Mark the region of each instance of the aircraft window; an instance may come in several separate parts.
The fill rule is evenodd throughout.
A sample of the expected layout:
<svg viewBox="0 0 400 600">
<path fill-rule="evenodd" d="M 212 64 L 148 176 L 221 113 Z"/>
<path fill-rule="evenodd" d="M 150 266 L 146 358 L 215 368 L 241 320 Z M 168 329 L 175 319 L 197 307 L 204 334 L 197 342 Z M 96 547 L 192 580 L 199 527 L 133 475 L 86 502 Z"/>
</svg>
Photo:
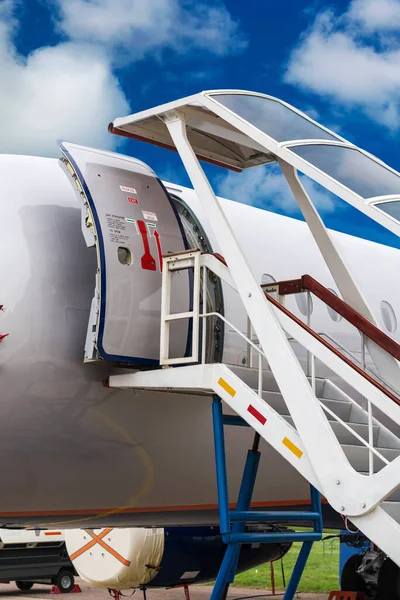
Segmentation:
<svg viewBox="0 0 400 600">
<path fill-rule="evenodd" d="M 374 205 L 381 210 L 385 212 L 394 218 L 400 221 L 400 201 L 393 201 L 389 202 L 385 202 Z"/>
<path fill-rule="evenodd" d="M 275 283 L 276 281 L 276 280 L 272 275 L 264 273 L 262 276 L 262 280 L 261 281 L 262 285 L 264 284 Z"/>
<path fill-rule="evenodd" d="M 299 146 L 293 146 L 289 149 L 322 171 L 364 198 L 389 195 L 400 194 L 400 176 L 356 149 L 333 145 L 314 144 Z"/>
<path fill-rule="evenodd" d="M 126 247 L 118 247 L 118 259 L 120 263 L 124 265 L 128 265 L 132 264 L 132 254 L 130 249 Z"/>
<path fill-rule="evenodd" d="M 280 102 L 276 100 L 254 95 L 240 94 L 216 94 L 212 95 L 213 99 L 232 111 L 271 137 L 280 142 L 292 140 L 309 139 L 321 139 L 332 140 L 341 139 L 333 134 L 326 131 L 319 126 Z"/>
<path fill-rule="evenodd" d="M 381 301 L 381 312 L 385 328 L 391 333 L 396 331 L 397 327 L 397 319 L 394 311 L 391 305 L 386 301 Z"/>
<path fill-rule="evenodd" d="M 299 309 L 301 313 L 305 316 L 307 316 L 307 295 L 306 291 L 295 295 L 296 302 Z M 312 314 L 313 310 L 313 303 L 311 295 L 310 296 L 310 315 Z"/>
<path fill-rule="evenodd" d="M 329 315 L 334 322 L 338 322 L 342 319 L 341 315 L 340 315 L 329 306 L 327 304 L 327 308 Z M 334 289 L 328 288 L 329 291 L 335 295 L 338 296 Z"/>
</svg>

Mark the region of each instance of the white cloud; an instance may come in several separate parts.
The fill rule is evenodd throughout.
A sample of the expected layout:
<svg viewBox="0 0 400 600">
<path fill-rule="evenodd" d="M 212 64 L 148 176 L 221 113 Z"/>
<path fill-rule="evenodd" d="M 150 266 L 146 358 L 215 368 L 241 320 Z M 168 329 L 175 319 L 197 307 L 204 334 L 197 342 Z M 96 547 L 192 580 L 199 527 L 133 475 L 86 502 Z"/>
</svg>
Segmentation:
<svg viewBox="0 0 400 600">
<path fill-rule="evenodd" d="M 12 35 L 18 25 L 13 18 L 13 3 L 9 0 L 0 2 L 0 53 L 1 75 L 0 100 L 0 151 L 7 153 L 21 153 L 51 156 L 58 154 L 55 140 L 59 137 L 90 145 L 112 148 L 121 140 L 107 133 L 107 125 L 117 115 L 129 112 L 129 105 L 116 79 L 111 72 L 109 63 L 104 54 L 83 44 L 69 43 L 39 49 L 24 58 L 17 53 L 12 41 Z"/>
<path fill-rule="evenodd" d="M 113 70 L 122 53 L 130 60 L 139 60 L 152 51 L 152 59 L 165 48 L 185 53 L 190 49 L 206 49 L 216 55 L 222 55 L 242 50 L 245 45 L 237 24 L 223 4 L 215 3 L 212 7 L 208 3 L 191 0 L 49 0 L 53 8 L 57 5 L 57 26 L 62 29 L 65 41 L 54 46 L 46 46 L 33 51 L 26 57 L 18 54 L 13 39 L 18 31 L 16 9 L 23 10 L 23 0 L 0 0 L 0 53 L 1 75 L 0 98 L 0 152 L 33 154 L 49 156 L 57 155 L 56 138 L 63 138 L 87 145 L 105 148 L 113 148 L 122 143 L 122 138 L 108 134 L 106 125 L 116 117 L 131 112 L 127 99 Z"/>
<path fill-rule="evenodd" d="M 266 165 L 245 170 L 240 174 L 232 172 L 219 178 L 216 185 L 219 196 L 238 201 L 247 204 L 264 208 L 273 211 L 277 209 L 281 210 L 288 214 L 294 214 L 300 212 L 296 201 L 278 165 Z M 317 209 L 323 213 L 329 213 L 335 211 L 335 205 L 332 196 L 310 179 L 301 175 L 301 181 Z"/>
<path fill-rule="evenodd" d="M 291 55 L 285 76 L 285 81 L 322 96 L 329 97 L 337 102 L 350 107 L 356 106 L 361 108 L 373 119 L 392 129 L 400 128 L 400 44 L 395 36 L 387 37 L 385 44 L 374 44 L 371 35 L 372 28 L 381 32 L 389 28 L 390 15 L 394 15 L 400 4 L 391 0 L 354 0 L 345 15 L 337 16 L 331 11 L 326 11 L 319 14 L 310 30 L 303 34 Z M 396 24 L 393 16 L 393 30 L 400 31 L 400 25 Z M 376 16 L 379 12 L 380 18 Z"/>
<path fill-rule="evenodd" d="M 211 53 L 222 56 L 244 50 L 246 42 L 240 32 L 238 23 L 233 19 L 225 6 L 220 1 L 213 4 L 193 0 L 57 0 L 60 13 L 59 28 L 72 39 L 84 40 L 105 45 L 120 52 L 124 51 L 126 59 L 135 60 L 146 55 L 150 52 L 161 51 L 167 48 L 183 53 L 195 49 L 205 50 Z"/>
<path fill-rule="evenodd" d="M 400 31 L 400 4 L 399 0 L 353 0 L 348 12 L 348 18 L 359 22 L 366 30 L 373 31 Z"/>
</svg>

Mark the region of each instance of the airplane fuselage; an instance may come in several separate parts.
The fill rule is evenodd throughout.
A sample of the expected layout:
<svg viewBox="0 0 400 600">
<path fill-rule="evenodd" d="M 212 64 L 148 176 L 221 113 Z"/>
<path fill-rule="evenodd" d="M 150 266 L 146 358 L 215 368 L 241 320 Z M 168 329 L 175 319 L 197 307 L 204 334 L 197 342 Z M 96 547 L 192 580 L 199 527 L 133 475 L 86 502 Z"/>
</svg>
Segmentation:
<svg viewBox="0 0 400 600">
<path fill-rule="evenodd" d="M 0 334 L 8 334 L 0 344 L 0 471 L 3 477 L 0 498 L 0 523 L 5 524 L 41 524 L 71 527 L 104 524 L 142 526 L 217 523 L 217 509 L 210 398 L 163 392 L 110 390 L 102 383 L 117 367 L 104 360 L 84 365 L 83 355 L 97 266 L 95 250 L 86 246 L 81 229 L 81 205 L 57 160 L 22 156 L 0 157 L 0 197 L 2 225 L 0 240 L 0 302 L 5 308 L 0 314 Z M 258 281 L 295 279 L 307 272 L 329 288 L 337 289 L 304 222 L 223 199 L 222 205 Z M 399 292 L 398 273 L 400 258 L 397 250 L 335 232 L 331 233 L 380 322 L 383 301 L 397 314 Z M 303 505 L 308 503 L 308 483 L 266 443 L 262 443 L 262 458 L 254 498 L 255 506 Z M 325 304 L 314 302 L 311 325 L 357 354 L 360 350 L 359 332 L 327 311 Z M 252 433 L 241 427 L 226 431 L 231 501 L 237 496 L 246 450 L 251 445 Z M 168 190 L 189 206 L 206 232 L 216 253 L 220 247 L 193 191 L 165 184 Z M 227 326 L 224 333 L 223 361 L 246 367 L 246 344 Z M 246 333 L 246 318 L 236 293 L 223 285 L 224 310 L 226 318 Z M 286 307 L 304 320 L 304 298 L 289 297 Z M 388 322 L 391 335 L 400 342 L 399 332 L 391 312 Z"/>
</svg>

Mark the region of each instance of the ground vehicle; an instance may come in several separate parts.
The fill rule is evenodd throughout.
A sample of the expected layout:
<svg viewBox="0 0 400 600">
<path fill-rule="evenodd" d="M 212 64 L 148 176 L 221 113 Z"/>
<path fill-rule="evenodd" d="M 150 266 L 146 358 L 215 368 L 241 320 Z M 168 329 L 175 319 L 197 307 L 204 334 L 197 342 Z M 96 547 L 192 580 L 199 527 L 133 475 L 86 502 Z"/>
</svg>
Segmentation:
<svg viewBox="0 0 400 600">
<path fill-rule="evenodd" d="M 23 591 L 30 590 L 35 583 L 56 584 L 62 592 L 70 592 L 74 585 L 76 572 L 66 550 L 64 535 L 63 531 L 52 531 L 0 529 L 0 582 L 5 583 L 15 581 L 18 588 Z"/>
</svg>

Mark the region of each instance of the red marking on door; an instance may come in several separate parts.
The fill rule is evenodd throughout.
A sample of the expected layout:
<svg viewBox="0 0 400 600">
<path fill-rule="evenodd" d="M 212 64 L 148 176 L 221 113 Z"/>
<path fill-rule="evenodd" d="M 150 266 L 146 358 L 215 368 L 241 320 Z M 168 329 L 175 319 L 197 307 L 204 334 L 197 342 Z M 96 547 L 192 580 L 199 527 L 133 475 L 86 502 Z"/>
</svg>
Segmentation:
<svg viewBox="0 0 400 600">
<path fill-rule="evenodd" d="M 151 255 L 150 251 L 147 228 L 143 220 L 138 220 L 137 223 L 140 233 L 142 237 L 144 249 L 144 253 L 141 259 L 141 265 L 144 270 L 156 271 L 157 269 L 156 263 L 155 259 Z"/>
<path fill-rule="evenodd" d="M 154 232 L 154 237 L 156 242 L 158 257 L 159 263 L 159 267 L 161 273 L 163 269 L 162 249 L 161 246 L 160 236 L 157 230 L 157 228 Z"/>
<path fill-rule="evenodd" d="M 4 340 L 9 334 L 8 333 L 6 334 L 0 334 L 0 342 Z"/>
<path fill-rule="evenodd" d="M 249 405 L 247 409 L 247 411 L 263 425 L 265 424 L 267 420 L 254 406 L 250 405 Z"/>
<path fill-rule="evenodd" d="M 80 556 L 88 550 L 97 544 L 98 544 L 125 566 L 130 566 L 131 562 L 124 558 L 110 546 L 103 541 L 103 538 L 107 535 L 112 532 L 113 528 L 107 528 L 102 532 L 98 535 L 94 534 L 91 530 L 86 529 L 85 532 L 93 539 L 70 556 L 71 561 L 72 561 Z"/>
<path fill-rule="evenodd" d="M 131 197 L 129 197 L 127 198 L 128 202 L 135 204 L 138 204 L 139 202 L 137 198 Z"/>
</svg>

